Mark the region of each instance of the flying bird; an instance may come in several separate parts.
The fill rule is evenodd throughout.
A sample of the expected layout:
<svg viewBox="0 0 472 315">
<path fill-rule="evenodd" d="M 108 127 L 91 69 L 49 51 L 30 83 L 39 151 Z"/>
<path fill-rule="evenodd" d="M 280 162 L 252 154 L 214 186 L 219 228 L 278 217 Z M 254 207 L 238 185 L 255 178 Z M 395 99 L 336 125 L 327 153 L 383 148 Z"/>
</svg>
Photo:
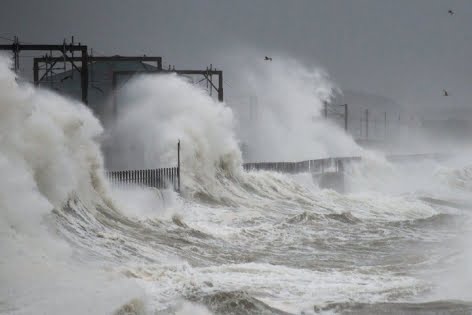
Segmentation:
<svg viewBox="0 0 472 315">
<path fill-rule="evenodd" d="M 60 80 L 61 83 L 68 79 L 72 78 L 72 76 L 70 75 L 68 76 L 66 76 Z"/>
<path fill-rule="evenodd" d="M 449 92 L 448 94 L 447 90 L 443 90 L 443 96 L 449 96 Z"/>
<path fill-rule="evenodd" d="M 449 9 L 448 12 L 451 16 L 455 14 L 455 12 L 453 10 Z"/>
<path fill-rule="evenodd" d="M 265 56 L 264 60 L 267 61 L 272 61 L 272 58 L 267 56 Z"/>
</svg>

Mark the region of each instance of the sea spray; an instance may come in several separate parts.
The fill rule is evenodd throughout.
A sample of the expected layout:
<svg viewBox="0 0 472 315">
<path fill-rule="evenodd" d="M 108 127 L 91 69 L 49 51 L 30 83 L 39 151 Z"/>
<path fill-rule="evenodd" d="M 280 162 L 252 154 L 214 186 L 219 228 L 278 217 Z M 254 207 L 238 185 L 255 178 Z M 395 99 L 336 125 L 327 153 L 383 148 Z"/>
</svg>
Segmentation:
<svg viewBox="0 0 472 315">
<path fill-rule="evenodd" d="M 258 92 L 258 105 L 264 113 L 259 121 L 253 124 L 236 120 L 233 113 L 241 109 L 236 106 L 230 108 L 224 103 L 219 103 L 199 87 L 174 74 L 152 75 L 142 75 L 131 80 L 115 96 L 118 115 L 106 136 L 105 147 L 109 149 L 107 164 L 111 169 L 172 167 L 176 165 L 176 142 L 182 140 L 182 181 L 184 194 L 197 195 L 205 199 L 235 205 L 240 201 L 235 195 L 247 200 L 246 192 L 238 191 L 249 179 L 241 174 L 241 154 L 239 137 L 243 137 L 251 152 L 252 158 L 264 160 L 282 160 L 311 159 L 334 155 L 354 155 L 363 152 L 343 130 L 319 117 L 323 101 L 329 99 L 332 87 L 325 74 L 317 69 L 307 69 L 291 58 L 284 60 L 279 60 L 271 66 L 264 67 L 259 64 L 253 72 L 249 72 L 247 67 L 241 67 L 241 74 L 249 85 L 242 85 L 241 89 L 251 94 L 255 85 L 264 87 Z M 239 134 L 234 133 L 236 123 L 244 125 Z"/>
<path fill-rule="evenodd" d="M 233 73 L 234 81 L 230 81 L 232 88 L 228 93 L 228 103 L 233 109 L 238 119 L 238 133 L 242 140 L 247 146 L 247 159 L 251 161 L 296 161 L 335 156 L 360 155 L 362 151 L 352 138 L 330 120 L 326 120 L 323 116 L 325 102 L 330 103 L 333 91 L 338 89 L 330 79 L 327 73 L 319 67 L 313 66 L 305 66 L 295 59 L 274 53 L 272 62 L 254 59 L 254 55 L 261 52 L 243 52 L 226 60 Z M 331 118 L 336 117 L 336 112 L 340 112 L 339 104 L 334 104 L 329 110 Z M 252 104 L 238 102 L 242 96 L 253 99 Z M 239 96 L 233 99 L 231 94 Z"/>
<path fill-rule="evenodd" d="M 35 89 L 31 85 L 18 83 L 14 74 L 9 69 L 9 61 L 0 56 L 0 267 L 0 313 L 31 314 L 35 313 L 62 314 L 107 313 L 131 296 L 140 296 L 140 290 L 126 281 L 107 279 L 96 265 L 88 262 L 86 267 L 78 261 L 87 261 L 83 255 L 80 260 L 73 258 L 75 249 L 58 237 L 60 228 L 53 212 L 60 213 L 69 200 L 80 198 L 82 202 L 89 205 L 87 211 L 91 217 L 95 210 L 91 205 L 104 204 L 102 196 L 105 190 L 102 175 L 102 157 L 96 137 L 103 131 L 99 122 L 84 105 L 48 91 Z"/>
<path fill-rule="evenodd" d="M 202 90 L 174 74 L 168 75 L 147 75 L 139 77 L 128 83 L 117 95 L 119 107 L 117 120 L 110 130 L 106 144 L 114 153 L 109 160 L 109 167 L 114 169 L 171 167 L 176 166 L 177 160 L 176 144 L 180 139 L 182 147 L 182 183 L 187 193 L 204 192 L 216 196 L 220 185 L 216 180 L 219 175 L 232 177 L 241 171 L 241 155 L 234 130 L 234 122 L 232 111 L 223 103 L 216 102 Z"/>
</svg>

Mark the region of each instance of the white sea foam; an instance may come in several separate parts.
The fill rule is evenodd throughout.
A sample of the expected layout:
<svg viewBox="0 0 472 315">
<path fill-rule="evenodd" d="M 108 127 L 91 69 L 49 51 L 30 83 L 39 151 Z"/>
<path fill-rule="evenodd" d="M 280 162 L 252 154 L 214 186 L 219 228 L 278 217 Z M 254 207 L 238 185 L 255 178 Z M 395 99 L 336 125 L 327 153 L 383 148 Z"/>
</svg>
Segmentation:
<svg viewBox="0 0 472 315">
<path fill-rule="evenodd" d="M 0 174 L 0 247 L 0 312 L 18 314 L 46 313 L 53 314 L 76 314 L 109 312 L 131 295 L 143 293 L 127 281 L 126 290 L 117 288 L 118 282 L 108 281 L 98 269 L 81 266 L 72 259 L 73 249 L 57 238 L 55 222 L 51 215 L 53 208 L 60 212 L 66 200 L 78 196 L 89 205 L 101 201 L 96 197 L 104 192 L 100 176 L 102 161 L 99 146 L 95 139 L 101 132 L 101 126 L 86 107 L 50 92 L 35 89 L 28 85 L 18 85 L 5 57 L 0 59 Z"/>
</svg>

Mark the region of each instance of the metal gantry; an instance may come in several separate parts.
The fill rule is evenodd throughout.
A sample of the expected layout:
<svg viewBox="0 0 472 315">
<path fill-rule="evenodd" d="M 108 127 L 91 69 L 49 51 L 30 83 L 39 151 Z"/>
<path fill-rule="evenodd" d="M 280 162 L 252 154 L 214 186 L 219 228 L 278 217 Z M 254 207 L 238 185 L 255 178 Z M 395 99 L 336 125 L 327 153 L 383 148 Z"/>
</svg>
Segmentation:
<svg viewBox="0 0 472 315">
<path fill-rule="evenodd" d="M 154 69 L 145 68 L 141 70 L 131 71 L 112 71 L 112 90 L 116 90 L 118 83 L 118 77 L 126 75 L 130 76 L 142 73 L 177 73 L 178 75 L 189 76 L 197 75 L 204 77 L 196 83 L 206 82 L 210 95 L 216 90 L 218 101 L 223 102 L 223 72 L 212 67 L 212 65 L 203 70 L 176 70 L 174 66 L 167 69 L 163 69 L 161 57 L 150 57 L 144 56 L 136 57 L 114 56 L 104 56 L 96 57 L 88 54 L 88 46 L 74 43 L 74 39 L 72 36 L 72 42 L 68 43 L 64 40 L 62 44 L 56 45 L 28 44 L 20 42 L 16 36 L 15 37 L 12 44 L 0 45 L 0 50 L 8 50 L 12 52 L 14 61 L 14 71 L 18 72 L 20 68 L 20 57 L 19 55 L 21 51 L 43 51 L 47 53 L 41 57 L 37 57 L 33 59 L 33 75 L 34 85 L 39 86 L 42 82 L 47 82 L 53 85 L 53 76 L 56 75 L 58 70 L 65 72 L 68 64 L 73 71 L 70 76 L 73 76 L 74 71 L 80 72 L 81 98 L 83 103 L 88 104 L 89 76 L 89 68 L 96 62 L 116 62 L 125 61 L 155 62 Z M 53 52 L 60 52 L 60 56 L 53 56 Z M 80 52 L 80 57 L 74 56 L 74 52 Z M 217 76 L 217 83 L 212 80 L 215 75 Z M 116 101 L 113 105 L 116 114 Z"/>
<path fill-rule="evenodd" d="M 223 71 L 210 68 L 203 70 L 178 70 L 169 67 L 168 70 L 159 69 L 153 70 L 147 70 L 145 69 L 137 71 L 114 71 L 112 75 L 112 87 L 115 91 L 118 87 L 118 80 L 120 76 L 126 76 L 130 77 L 136 75 L 146 73 L 175 73 L 179 75 L 199 75 L 203 76 L 203 80 L 207 80 L 211 92 L 214 89 L 217 93 L 219 103 L 224 101 L 223 86 Z M 113 109 L 115 116 L 117 113 L 117 105 L 115 96 L 114 92 Z M 213 83 L 212 76 L 218 76 L 218 87 Z"/>
<path fill-rule="evenodd" d="M 19 55 L 21 51 L 45 51 L 50 53 L 50 58 L 52 58 L 52 52 L 60 52 L 63 56 L 60 58 L 53 58 L 57 60 L 49 62 L 52 66 L 46 69 L 46 72 L 43 78 L 50 73 L 58 59 L 62 60 L 65 63 L 70 63 L 72 67 L 76 69 L 81 75 L 81 94 L 82 102 L 86 104 L 88 103 L 88 47 L 85 45 L 71 43 L 67 44 L 64 40 L 63 44 L 57 45 L 43 44 L 24 44 L 20 42 L 16 36 L 12 44 L 0 45 L 0 50 L 9 51 L 13 52 L 14 64 L 14 69 L 16 73 L 20 68 L 19 59 Z M 38 64 L 35 64 L 33 69 L 35 73 L 34 81 L 36 82 L 40 81 L 38 77 L 39 67 L 38 69 Z M 73 52 L 80 52 L 81 56 L 78 58 L 74 58 Z M 80 67 L 76 64 L 80 61 Z"/>
</svg>

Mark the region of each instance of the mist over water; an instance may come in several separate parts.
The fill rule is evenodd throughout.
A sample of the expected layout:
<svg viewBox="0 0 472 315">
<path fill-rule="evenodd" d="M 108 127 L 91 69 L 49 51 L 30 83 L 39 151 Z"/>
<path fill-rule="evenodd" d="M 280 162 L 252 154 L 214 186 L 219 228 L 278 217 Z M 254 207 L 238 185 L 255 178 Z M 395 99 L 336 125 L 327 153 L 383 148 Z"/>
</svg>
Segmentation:
<svg viewBox="0 0 472 315">
<path fill-rule="evenodd" d="M 323 118 L 323 102 L 330 101 L 337 87 L 331 82 L 327 74 L 319 68 L 304 66 L 292 58 L 275 55 L 272 61 L 241 62 L 238 66 L 238 81 L 231 84 L 238 96 L 231 103 L 231 94 L 228 101 L 240 119 L 238 127 L 242 141 L 248 145 L 248 159 L 255 161 L 291 161 L 311 159 L 315 157 L 343 156 L 358 155 L 363 151 L 356 145 L 351 136 L 345 134 L 343 130 Z M 240 103 L 244 95 L 251 103 Z M 251 57 L 244 60 L 252 60 Z"/>
<path fill-rule="evenodd" d="M 48 91 L 17 83 L 5 59 L 0 59 L 0 252 L 0 314 L 292 314 L 339 313 L 343 314 L 409 313 L 432 314 L 438 309 L 470 314 L 471 286 L 469 238 L 472 179 L 471 164 L 465 152 L 442 162 L 427 160 L 396 164 L 388 162 L 381 154 L 364 150 L 339 128 L 320 117 L 322 102 L 330 98 L 333 87 L 326 75 L 316 69 L 308 69 L 292 59 L 274 58 L 274 62 L 241 69 L 240 89 L 247 94 L 257 93 L 258 121 L 244 121 L 243 108 L 234 104 L 218 103 L 199 88 L 174 75 L 139 76 L 124 86 L 118 94 L 118 118 L 104 133 L 99 122 L 84 105 Z M 348 167 L 345 174 L 348 191 L 344 194 L 321 188 L 310 174 L 289 175 L 271 172 L 243 172 L 242 142 L 249 147 L 249 159 L 271 161 L 293 161 L 331 156 L 364 155 L 364 160 Z M 139 187 L 113 187 L 103 176 L 105 169 L 130 169 L 175 166 L 177 140 L 182 143 L 182 194 Z M 106 164 L 102 155 L 101 145 L 107 153 Z"/>
</svg>

